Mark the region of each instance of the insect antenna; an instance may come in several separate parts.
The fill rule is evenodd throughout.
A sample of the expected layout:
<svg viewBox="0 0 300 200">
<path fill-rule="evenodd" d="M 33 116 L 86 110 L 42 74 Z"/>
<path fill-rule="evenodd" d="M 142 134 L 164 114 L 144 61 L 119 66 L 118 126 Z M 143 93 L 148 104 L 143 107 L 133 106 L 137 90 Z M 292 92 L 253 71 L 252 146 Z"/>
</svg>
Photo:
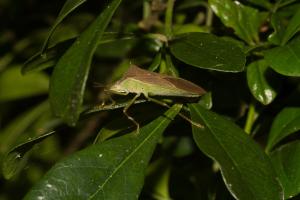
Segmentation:
<svg viewBox="0 0 300 200">
<path fill-rule="evenodd" d="M 107 89 L 107 86 L 103 84 L 97 82 L 93 82 L 93 87 L 98 88 L 102 88 Z"/>
<path fill-rule="evenodd" d="M 111 95 L 111 92 L 109 91 L 109 87 L 103 84 L 95 82 L 93 82 L 93 85 L 96 89 L 96 87 L 99 88 L 103 88 L 103 93 L 100 93 L 99 98 L 102 99 L 102 103 L 101 104 L 102 106 L 106 105 L 106 99 L 109 99 L 111 103 L 110 104 L 110 105 L 114 105 L 116 103 L 115 100 L 114 101 Z"/>
</svg>

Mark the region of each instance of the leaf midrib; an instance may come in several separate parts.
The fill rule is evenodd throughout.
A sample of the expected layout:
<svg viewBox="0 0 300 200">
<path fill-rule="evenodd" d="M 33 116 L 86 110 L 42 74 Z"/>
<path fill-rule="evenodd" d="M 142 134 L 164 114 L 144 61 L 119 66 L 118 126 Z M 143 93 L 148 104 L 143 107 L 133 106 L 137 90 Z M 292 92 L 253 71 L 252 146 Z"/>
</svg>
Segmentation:
<svg viewBox="0 0 300 200">
<path fill-rule="evenodd" d="M 279 136 L 280 137 L 275 137 L 271 140 L 270 145 L 270 147 L 267 147 L 265 148 L 270 150 L 273 149 L 276 144 L 285 137 L 289 135 L 284 135 L 284 137 L 282 133 L 284 133 L 289 126 L 289 125 L 295 121 L 296 121 L 300 118 L 300 114 L 299 116 L 295 117 L 293 120 L 288 122 L 289 123 L 283 123 L 285 124 L 279 126 L 282 126 L 282 129 L 276 134 L 276 128 L 275 131 L 274 130 L 275 134 L 273 134 L 271 135 L 275 135 Z M 270 132 L 272 133 L 272 131 Z"/>
<path fill-rule="evenodd" d="M 234 160 L 226 150 L 226 149 L 218 139 L 215 135 L 216 134 L 212 134 L 212 135 L 219 144 L 220 146 L 224 151 L 233 164 L 237 170 L 237 171 L 240 175 L 241 178 L 244 183 L 248 183 L 249 182 L 245 181 L 244 176 L 243 178 L 242 174 L 237 166 L 238 166 L 236 162 Z M 192 106 L 198 115 L 201 116 L 202 119 L 210 130 L 211 130 L 212 133 L 214 133 L 213 129 L 210 125 L 201 114 L 195 107 L 193 104 Z M 251 187 L 246 187 L 248 188 L 247 190 L 251 192 L 253 197 L 255 197 L 255 192 L 253 192 Z M 220 164 L 220 168 L 222 169 L 222 167 Z M 231 191 L 231 188 L 230 189 Z"/>
<path fill-rule="evenodd" d="M 149 138 L 152 137 L 156 130 L 160 128 L 162 125 L 162 124 L 166 122 L 168 118 L 164 119 L 156 126 L 156 127 L 137 147 L 122 161 L 108 177 L 104 182 L 102 185 L 98 186 L 99 190 L 98 188 L 97 191 L 88 198 L 91 199 L 99 192 L 103 189 L 107 182 L 109 182 L 110 179 L 113 178 L 114 174 L 116 174 L 119 170 L 137 151 L 137 150 L 141 148 L 146 141 L 148 141 Z M 172 114 L 171 112 L 170 114 Z"/>
</svg>

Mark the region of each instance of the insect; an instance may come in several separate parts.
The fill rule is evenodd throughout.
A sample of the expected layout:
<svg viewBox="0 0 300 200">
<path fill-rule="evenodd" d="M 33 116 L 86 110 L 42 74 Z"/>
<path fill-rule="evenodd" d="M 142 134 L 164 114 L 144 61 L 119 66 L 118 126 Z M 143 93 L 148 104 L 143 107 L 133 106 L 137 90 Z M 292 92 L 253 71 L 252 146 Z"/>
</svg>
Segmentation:
<svg viewBox="0 0 300 200">
<path fill-rule="evenodd" d="M 193 83 L 184 79 L 174 77 L 153 72 L 148 71 L 140 68 L 132 64 L 122 78 L 113 84 L 107 91 L 117 94 L 121 95 L 136 94 L 130 102 L 124 107 L 123 112 L 127 118 L 133 122 L 137 127 L 137 134 L 139 131 L 139 125 L 134 118 L 130 116 L 127 112 L 131 105 L 142 95 L 148 100 L 166 107 L 170 107 L 168 104 L 162 101 L 152 98 L 152 96 L 160 96 L 177 97 L 196 98 L 201 96 L 207 92 L 204 89 Z M 191 120 L 183 114 L 179 113 L 180 116 L 194 125 L 202 128 L 203 126 Z"/>
</svg>

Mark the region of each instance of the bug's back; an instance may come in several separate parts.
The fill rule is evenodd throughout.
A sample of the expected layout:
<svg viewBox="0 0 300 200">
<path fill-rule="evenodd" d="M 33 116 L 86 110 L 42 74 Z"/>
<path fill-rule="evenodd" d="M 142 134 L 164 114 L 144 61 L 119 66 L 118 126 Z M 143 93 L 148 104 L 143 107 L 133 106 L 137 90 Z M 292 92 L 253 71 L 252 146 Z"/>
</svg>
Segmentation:
<svg viewBox="0 0 300 200">
<path fill-rule="evenodd" d="M 193 83 L 189 81 L 183 79 L 156 73 L 141 69 L 135 66 L 131 66 L 128 71 L 124 74 L 123 78 L 117 82 L 119 88 L 125 90 L 129 93 L 140 93 L 151 96 L 168 96 L 189 97 L 198 97 L 204 94 L 205 90 Z"/>
</svg>

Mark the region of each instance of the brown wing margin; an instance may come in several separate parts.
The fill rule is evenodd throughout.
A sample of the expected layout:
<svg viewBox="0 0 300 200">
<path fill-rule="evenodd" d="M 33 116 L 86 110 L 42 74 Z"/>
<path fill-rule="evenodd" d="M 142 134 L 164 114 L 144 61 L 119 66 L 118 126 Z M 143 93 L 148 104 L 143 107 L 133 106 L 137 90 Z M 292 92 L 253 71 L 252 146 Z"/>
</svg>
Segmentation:
<svg viewBox="0 0 300 200">
<path fill-rule="evenodd" d="M 122 79 L 130 78 L 130 77 L 134 78 L 138 80 L 144 81 L 149 83 L 153 83 L 167 86 L 168 85 L 172 84 L 173 85 L 177 88 L 194 93 L 200 95 L 202 95 L 206 93 L 204 89 L 197 85 L 189 81 L 179 78 L 164 75 L 142 69 L 135 65 L 131 65 L 128 70 L 124 75 Z"/>
<path fill-rule="evenodd" d="M 140 76 L 145 76 L 150 75 L 154 72 L 151 73 L 151 72 L 140 68 L 135 65 L 131 65 L 128 69 L 126 73 L 123 76 L 124 79 L 131 77 Z"/>
<path fill-rule="evenodd" d="M 191 92 L 196 94 L 201 95 L 205 94 L 207 92 L 204 89 L 197 85 L 189 81 L 179 78 L 177 78 L 169 76 L 165 76 L 164 79 L 171 83 L 176 87 L 183 90 Z"/>
</svg>

